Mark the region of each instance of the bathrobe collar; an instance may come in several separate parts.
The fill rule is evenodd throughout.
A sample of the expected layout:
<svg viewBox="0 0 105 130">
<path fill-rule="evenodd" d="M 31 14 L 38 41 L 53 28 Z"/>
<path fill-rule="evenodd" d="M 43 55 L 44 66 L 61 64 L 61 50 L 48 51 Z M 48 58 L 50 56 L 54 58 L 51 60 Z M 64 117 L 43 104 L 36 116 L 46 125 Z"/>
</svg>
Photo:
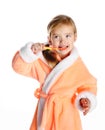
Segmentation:
<svg viewBox="0 0 105 130">
<path fill-rule="evenodd" d="M 56 68 L 53 68 L 53 69 L 47 77 L 42 89 L 42 91 L 46 93 L 47 94 L 52 85 L 62 72 L 69 67 L 76 61 L 79 56 L 78 52 L 75 46 L 73 49 L 74 50 L 72 50 L 70 55 L 64 59 L 58 64 L 54 67 Z"/>
</svg>

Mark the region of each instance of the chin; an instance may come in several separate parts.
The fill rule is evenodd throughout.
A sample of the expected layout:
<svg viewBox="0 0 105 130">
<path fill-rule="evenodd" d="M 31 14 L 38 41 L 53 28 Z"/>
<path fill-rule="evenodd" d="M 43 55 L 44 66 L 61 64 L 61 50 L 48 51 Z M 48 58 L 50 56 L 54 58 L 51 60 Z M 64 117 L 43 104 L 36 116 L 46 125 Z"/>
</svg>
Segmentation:
<svg viewBox="0 0 105 130">
<path fill-rule="evenodd" d="M 70 55 L 70 50 L 67 54 L 67 50 L 66 52 L 64 52 L 60 54 L 62 59 L 63 58 L 64 58 Z"/>
</svg>

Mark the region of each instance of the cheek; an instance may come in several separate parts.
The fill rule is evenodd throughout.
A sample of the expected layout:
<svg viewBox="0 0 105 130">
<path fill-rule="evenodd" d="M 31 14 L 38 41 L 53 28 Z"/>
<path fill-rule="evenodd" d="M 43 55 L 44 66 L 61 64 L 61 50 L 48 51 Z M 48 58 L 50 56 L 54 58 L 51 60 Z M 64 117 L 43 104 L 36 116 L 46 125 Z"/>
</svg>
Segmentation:
<svg viewBox="0 0 105 130">
<path fill-rule="evenodd" d="M 74 43 L 75 41 L 75 39 L 73 37 L 70 41 L 70 43 Z"/>
<path fill-rule="evenodd" d="M 51 41 L 51 45 L 55 47 L 58 47 L 59 46 L 59 42 Z"/>
<path fill-rule="evenodd" d="M 74 45 L 72 44 L 71 43 L 68 49 L 70 51 L 73 49 Z"/>
<path fill-rule="evenodd" d="M 73 38 L 70 42 L 69 40 L 69 44 L 71 48 L 72 47 L 74 46 L 74 42 L 75 42 Z"/>
<path fill-rule="evenodd" d="M 48 41 L 51 46 L 53 42 L 51 38 L 51 37 L 48 37 Z"/>
</svg>

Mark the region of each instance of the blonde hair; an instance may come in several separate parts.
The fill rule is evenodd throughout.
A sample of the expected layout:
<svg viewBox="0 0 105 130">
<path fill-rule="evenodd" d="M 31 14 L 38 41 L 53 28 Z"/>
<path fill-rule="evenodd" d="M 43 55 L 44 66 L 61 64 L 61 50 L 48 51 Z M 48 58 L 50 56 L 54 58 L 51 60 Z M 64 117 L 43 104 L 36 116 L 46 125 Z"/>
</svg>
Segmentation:
<svg viewBox="0 0 105 130">
<path fill-rule="evenodd" d="M 47 30 L 50 35 L 51 35 L 52 31 L 57 27 L 60 25 L 64 24 L 67 25 L 71 25 L 73 27 L 74 31 L 74 33 L 77 33 L 77 29 L 75 24 L 72 18 L 66 15 L 58 15 L 54 17 L 49 23 L 47 27 Z"/>
</svg>

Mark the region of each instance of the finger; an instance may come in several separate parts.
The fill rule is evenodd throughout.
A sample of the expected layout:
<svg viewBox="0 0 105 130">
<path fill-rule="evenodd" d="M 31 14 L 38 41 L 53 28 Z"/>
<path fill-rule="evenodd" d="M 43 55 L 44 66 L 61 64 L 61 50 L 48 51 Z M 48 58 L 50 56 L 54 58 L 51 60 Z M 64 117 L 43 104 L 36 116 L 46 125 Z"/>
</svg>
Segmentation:
<svg viewBox="0 0 105 130">
<path fill-rule="evenodd" d="M 83 111 L 84 116 L 85 115 L 89 112 L 89 108 L 85 108 Z"/>
<path fill-rule="evenodd" d="M 43 43 L 41 43 L 41 50 L 43 50 L 45 46 L 45 44 Z"/>
</svg>

